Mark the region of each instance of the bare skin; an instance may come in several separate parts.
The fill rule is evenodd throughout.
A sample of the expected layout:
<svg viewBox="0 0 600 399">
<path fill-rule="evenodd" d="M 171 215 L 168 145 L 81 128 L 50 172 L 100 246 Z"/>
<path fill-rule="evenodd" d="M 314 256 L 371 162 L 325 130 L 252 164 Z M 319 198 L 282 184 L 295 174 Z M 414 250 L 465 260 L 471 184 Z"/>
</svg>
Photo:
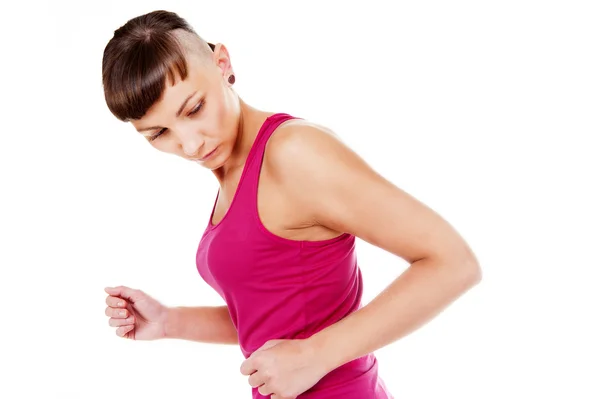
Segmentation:
<svg viewBox="0 0 600 399">
<path fill-rule="evenodd" d="M 379 175 L 326 128 L 305 121 L 297 120 L 284 123 L 274 132 L 267 145 L 258 189 L 258 205 L 261 221 L 270 232 L 285 238 L 299 240 L 323 240 L 348 232 L 409 262 L 411 266 L 372 302 L 339 322 L 304 340 L 269 341 L 242 364 L 240 370 L 263 395 L 272 394 L 274 398 L 292 398 L 307 390 L 328 372 L 351 360 L 381 348 L 410 333 L 427 322 L 480 280 L 481 272 L 475 256 L 465 241 L 440 215 Z M 169 129 L 156 138 L 157 128 L 142 132 L 156 149 L 197 162 L 214 173 L 222 188 L 213 220 L 217 224 L 227 212 L 239 181 L 245 160 L 260 126 L 271 113 L 252 108 L 237 96 L 227 78 L 233 71 L 228 53 L 224 46 L 217 45 L 211 61 L 205 64 L 197 63 L 188 79 L 166 89 L 163 97 L 141 120 L 132 122 L 138 131 L 150 126 Z M 204 307 L 189 311 L 161 309 L 150 316 L 162 335 L 188 339 L 214 342 L 233 343 L 232 326 L 224 307 L 209 313 Z M 107 314 L 115 315 L 114 298 L 130 297 L 134 303 L 154 304 L 150 298 L 135 291 L 126 294 L 127 286 L 109 291 Z M 198 105 L 201 95 L 192 98 L 179 117 L 174 115 L 188 95 L 197 91 L 205 94 L 205 103 L 199 112 L 190 114 Z M 133 329 L 152 330 L 143 324 L 122 321 L 117 334 L 132 334 Z M 213 326 L 194 330 L 190 325 L 212 319 Z M 208 159 L 197 160 L 216 149 Z M 151 313 L 147 307 L 139 314 Z M 176 326 L 166 327 L 172 320 Z"/>
</svg>

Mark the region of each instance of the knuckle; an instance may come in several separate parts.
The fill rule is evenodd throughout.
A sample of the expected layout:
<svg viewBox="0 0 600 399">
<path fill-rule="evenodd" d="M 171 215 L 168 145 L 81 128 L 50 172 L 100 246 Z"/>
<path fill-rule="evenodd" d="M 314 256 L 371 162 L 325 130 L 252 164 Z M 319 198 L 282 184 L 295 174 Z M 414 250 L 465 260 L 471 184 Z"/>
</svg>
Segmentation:
<svg viewBox="0 0 600 399">
<path fill-rule="evenodd" d="M 253 362 L 254 368 L 258 370 L 263 370 L 261 369 L 265 368 L 264 359 L 262 355 L 262 353 L 257 353 L 253 354 L 254 361 Z"/>
<path fill-rule="evenodd" d="M 270 381 L 273 377 L 273 373 L 269 370 L 264 370 L 262 374 L 265 381 L 265 382 Z"/>
</svg>

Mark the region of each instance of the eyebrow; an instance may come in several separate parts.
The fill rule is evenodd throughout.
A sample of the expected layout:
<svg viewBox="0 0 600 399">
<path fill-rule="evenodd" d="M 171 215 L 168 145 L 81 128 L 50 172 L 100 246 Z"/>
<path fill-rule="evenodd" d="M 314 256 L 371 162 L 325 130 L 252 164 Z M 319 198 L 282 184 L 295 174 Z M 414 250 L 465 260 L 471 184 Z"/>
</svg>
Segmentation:
<svg viewBox="0 0 600 399">
<path fill-rule="evenodd" d="M 197 92 L 198 91 L 195 91 L 187 97 L 178 110 L 175 117 L 179 117 L 183 111 L 186 106 L 188 102 Z M 163 127 L 159 126 L 151 126 L 153 127 L 149 127 L 138 129 L 138 132 L 142 133 L 141 132 L 149 130 L 161 129 Z"/>
</svg>

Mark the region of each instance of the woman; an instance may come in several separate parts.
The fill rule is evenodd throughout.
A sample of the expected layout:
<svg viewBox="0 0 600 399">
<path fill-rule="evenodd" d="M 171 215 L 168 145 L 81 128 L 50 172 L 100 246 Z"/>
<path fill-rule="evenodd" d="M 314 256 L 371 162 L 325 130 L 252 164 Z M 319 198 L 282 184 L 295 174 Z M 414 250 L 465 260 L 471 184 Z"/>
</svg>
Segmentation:
<svg viewBox="0 0 600 399">
<path fill-rule="evenodd" d="M 133 19 L 117 30 L 105 49 L 103 61 L 103 82 L 107 106 L 118 119 L 130 122 L 156 149 L 183 157 L 211 170 L 221 184 L 214 206 L 198 248 L 196 262 L 199 275 L 225 299 L 226 307 L 168 308 L 141 291 L 125 287 L 108 288 L 106 315 L 119 336 L 141 340 L 176 338 L 203 342 L 239 344 L 246 359 L 239 370 L 247 376 L 254 398 L 323 398 L 368 399 L 392 397 L 378 375 L 378 364 L 373 352 L 420 327 L 482 278 L 476 257 L 458 233 L 440 216 L 377 174 L 327 129 L 291 115 L 258 110 L 243 101 L 234 91 L 235 76 L 226 46 L 208 44 L 177 14 L 158 10 Z M 399 256 L 412 265 L 370 304 L 362 307 L 362 276 L 355 257 L 355 236 Z"/>
</svg>

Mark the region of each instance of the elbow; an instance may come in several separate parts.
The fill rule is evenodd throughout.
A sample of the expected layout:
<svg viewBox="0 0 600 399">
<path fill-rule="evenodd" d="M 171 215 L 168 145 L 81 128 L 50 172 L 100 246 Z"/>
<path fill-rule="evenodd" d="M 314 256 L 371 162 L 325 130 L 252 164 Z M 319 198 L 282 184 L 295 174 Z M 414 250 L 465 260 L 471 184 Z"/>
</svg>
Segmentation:
<svg viewBox="0 0 600 399">
<path fill-rule="evenodd" d="M 481 282 L 482 278 L 482 270 L 477 258 L 473 255 L 469 254 L 468 256 L 453 256 L 447 257 L 445 262 L 441 262 L 446 266 L 446 270 L 453 276 L 455 281 L 466 290 L 467 290 Z"/>
<path fill-rule="evenodd" d="M 480 265 L 476 258 L 470 258 L 461 262 L 459 268 L 465 283 L 470 286 L 474 286 L 481 282 L 482 278 L 482 270 Z"/>
<path fill-rule="evenodd" d="M 466 243 L 463 247 L 464 249 L 458 253 L 454 253 L 454 258 L 456 261 L 450 263 L 456 265 L 455 270 L 457 270 L 466 284 L 473 286 L 481 282 L 482 278 L 482 270 L 479 262 L 476 256 L 470 247 Z"/>
<path fill-rule="evenodd" d="M 473 270 L 471 270 L 471 277 L 473 285 L 475 285 L 481 282 L 482 278 L 482 271 L 480 266 L 477 262 L 473 267 Z"/>
<path fill-rule="evenodd" d="M 449 256 L 447 257 L 425 258 L 413 263 L 423 265 L 428 264 L 437 268 L 445 277 L 448 281 L 452 281 L 459 286 L 467 290 L 481 282 L 482 278 L 482 270 L 476 258 L 470 256 L 466 257 Z"/>
</svg>

